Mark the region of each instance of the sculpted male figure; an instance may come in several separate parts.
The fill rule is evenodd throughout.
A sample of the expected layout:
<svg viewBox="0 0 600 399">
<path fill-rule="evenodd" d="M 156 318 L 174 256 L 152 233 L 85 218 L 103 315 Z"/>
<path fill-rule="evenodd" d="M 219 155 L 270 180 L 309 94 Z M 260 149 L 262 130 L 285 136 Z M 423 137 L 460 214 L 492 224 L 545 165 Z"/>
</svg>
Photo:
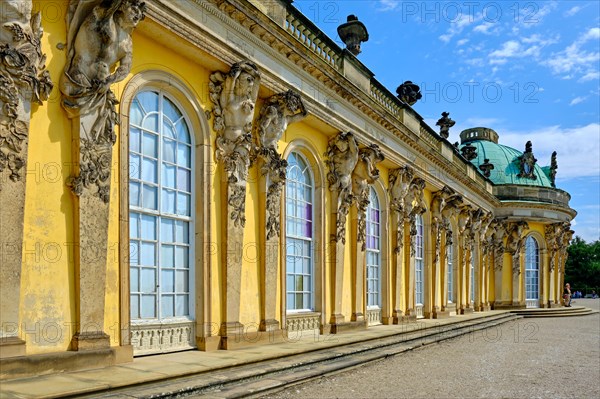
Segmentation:
<svg viewBox="0 0 600 399">
<path fill-rule="evenodd" d="M 259 130 L 259 145 L 263 150 L 268 149 L 277 149 L 277 143 L 281 138 L 286 129 L 289 124 L 299 121 L 305 117 L 307 113 L 299 94 L 289 89 L 287 92 L 275 95 L 269 98 L 261 110 Z"/>
<path fill-rule="evenodd" d="M 110 141 L 114 143 L 115 137 L 112 128 L 118 121 L 113 105 L 118 102 L 110 89 L 111 85 L 124 79 L 130 73 L 132 62 L 132 44 L 131 35 L 133 30 L 144 17 L 145 4 L 139 0 L 91 0 L 72 3 L 70 11 L 68 41 L 70 47 L 65 72 L 61 78 L 60 87 L 63 97 L 63 105 L 70 118 L 89 113 L 94 113 L 98 116 L 92 127 L 87 127 L 88 138 L 94 140 L 105 134 Z M 110 71 L 119 63 L 113 74 Z"/>
</svg>

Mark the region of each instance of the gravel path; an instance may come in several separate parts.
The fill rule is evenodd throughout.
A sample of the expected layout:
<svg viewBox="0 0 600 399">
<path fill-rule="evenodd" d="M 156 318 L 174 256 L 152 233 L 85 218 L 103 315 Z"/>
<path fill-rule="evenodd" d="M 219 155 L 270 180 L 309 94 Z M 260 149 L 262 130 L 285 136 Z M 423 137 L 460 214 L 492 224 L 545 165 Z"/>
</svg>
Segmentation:
<svg viewBox="0 0 600 399">
<path fill-rule="evenodd" d="M 466 398 L 600 398 L 600 314 L 578 317 L 523 319 L 428 346 L 355 369 L 291 387 L 266 398 Z M 575 304 L 600 309 L 600 300 L 578 299 Z"/>
</svg>

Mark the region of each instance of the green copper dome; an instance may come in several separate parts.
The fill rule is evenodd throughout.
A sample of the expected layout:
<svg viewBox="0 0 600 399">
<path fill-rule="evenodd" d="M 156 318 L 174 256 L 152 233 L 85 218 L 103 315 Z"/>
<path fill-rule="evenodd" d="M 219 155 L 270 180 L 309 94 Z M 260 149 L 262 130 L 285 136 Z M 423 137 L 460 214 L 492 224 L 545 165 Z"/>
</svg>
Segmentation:
<svg viewBox="0 0 600 399">
<path fill-rule="evenodd" d="M 461 144 L 459 148 L 461 152 L 472 164 L 476 166 L 480 173 L 487 177 L 495 184 L 500 185 L 511 184 L 548 187 L 553 187 L 550 177 L 550 167 L 540 167 L 536 161 L 528 141 L 525 153 L 504 145 L 498 144 L 498 134 L 490 128 L 474 128 L 461 131 Z"/>
</svg>

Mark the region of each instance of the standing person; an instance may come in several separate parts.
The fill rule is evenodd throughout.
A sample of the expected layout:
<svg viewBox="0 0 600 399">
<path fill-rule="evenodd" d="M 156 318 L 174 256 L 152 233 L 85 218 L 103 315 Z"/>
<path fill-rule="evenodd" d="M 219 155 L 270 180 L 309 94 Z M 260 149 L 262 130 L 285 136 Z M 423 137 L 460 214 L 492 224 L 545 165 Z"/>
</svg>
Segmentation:
<svg viewBox="0 0 600 399">
<path fill-rule="evenodd" d="M 563 299 L 565 307 L 571 307 L 571 295 L 570 284 L 566 282 L 563 294 Z"/>
</svg>

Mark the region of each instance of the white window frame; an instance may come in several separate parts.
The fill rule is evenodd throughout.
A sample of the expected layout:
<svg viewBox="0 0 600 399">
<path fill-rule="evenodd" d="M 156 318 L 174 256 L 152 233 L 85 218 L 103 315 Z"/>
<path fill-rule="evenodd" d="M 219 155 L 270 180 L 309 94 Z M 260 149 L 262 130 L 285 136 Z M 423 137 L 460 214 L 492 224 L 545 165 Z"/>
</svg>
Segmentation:
<svg viewBox="0 0 600 399">
<path fill-rule="evenodd" d="M 381 252 L 382 243 L 381 230 L 382 212 L 379 197 L 375 189 L 371 186 L 370 191 L 370 202 L 367 208 L 366 223 L 366 264 L 367 270 L 366 277 L 367 309 L 381 309 L 382 305 L 381 286 L 382 261 Z M 370 298 L 374 295 L 369 289 L 370 286 L 369 281 L 376 281 L 375 286 L 377 287 L 376 296 L 376 304 L 370 304 Z M 368 244 L 369 240 L 369 236 L 374 237 L 377 241 L 377 248 L 369 248 Z M 371 220 L 371 210 L 376 210 L 379 214 L 379 221 L 375 221 Z M 377 264 L 369 264 L 369 253 L 377 260 Z M 369 277 L 369 270 L 376 270 L 376 277 Z M 372 227 L 374 231 L 370 231 Z M 373 205 L 376 201 L 376 206 Z"/>
</svg>

